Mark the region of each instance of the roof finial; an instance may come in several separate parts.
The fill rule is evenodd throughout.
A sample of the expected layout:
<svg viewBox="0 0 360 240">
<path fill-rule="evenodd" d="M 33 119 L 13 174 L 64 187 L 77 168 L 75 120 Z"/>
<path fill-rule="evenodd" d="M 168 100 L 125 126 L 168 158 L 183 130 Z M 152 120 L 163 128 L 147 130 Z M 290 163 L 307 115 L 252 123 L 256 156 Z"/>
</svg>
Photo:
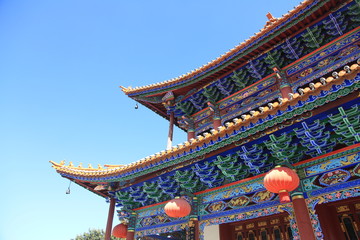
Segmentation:
<svg viewBox="0 0 360 240">
<path fill-rule="evenodd" d="M 271 20 L 270 21 L 274 19 L 273 15 L 269 12 L 266 14 L 266 17 L 269 19 L 267 20 Z"/>
<path fill-rule="evenodd" d="M 266 16 L 268 19 L 268 21 L 266 23 L 265 28 L 277 21 L 277 20 L 269 11 L 266 15 Z"/>
</svg>

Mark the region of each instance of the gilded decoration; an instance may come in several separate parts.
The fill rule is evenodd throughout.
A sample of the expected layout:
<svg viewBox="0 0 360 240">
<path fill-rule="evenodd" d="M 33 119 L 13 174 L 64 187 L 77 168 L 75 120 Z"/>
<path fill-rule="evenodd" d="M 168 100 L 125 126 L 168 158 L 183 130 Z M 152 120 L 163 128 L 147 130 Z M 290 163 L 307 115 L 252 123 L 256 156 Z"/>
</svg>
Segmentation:
<svg viewBox="0 0 360 240">
<path fill-rule="evenodd" d="M 239 196 L 241 197 L 236 197 L 231 199 L 228 203 L 228 207 L 229 206 L 232 208 L 236 208 L 246 206 L 250 201 L 251 200 L 247 197 L 245 196 Z"/>
<path fill-rule="evenodd" d="M 202 197 L 202 204 L 212 202 L 218 200 L 233 198 L 235 197 L 235 199 L 239 196 L 247 193 L 251 193 L 260 190 L 265 189 L 262 182 L 262 179 L 260 179 L 255 182 L 242 184 L 235 186 L 234 186 L 229 189 L 224 190 L 216 193 L 213 193 L 201 195 Z"/>
<path fill-rule="evenodd" d="M 350 209 L 348 205 L 344 205 L 340 206 L 337 206 L 336 209 L 337 212 L 340 213 L 349 211 Z"/>
<path fill-rule="evenodd" d="M 359 40 L 354 38 L 349 37 L 341 40 L 340 39 L 337 43 L 330 46 L 325 50 L 321 52 L 315 53 L 315 56 L 319 56 L 319 58 L 310 58 L 306 60 L 308 66 L 301 71 L 295 74 L 291 75 L 290 79 L 294 90 L 303 85 L 330 72 L 335 70 L 348 62 L 355 60 L 360 57 Z M 360 33 L 358 29 L 353 36 L 360 37 Z M 349 44 L 353 44 L 349 46 Z"/>
<path fill-rule="evenodd" d="M 258 203 L 264 202 L 272 200 L 275 196 L 275 194 L 268 191 L 262 191 L 260 192 L 256 192 L 258 193 L 254 194 L 252 198 L 251 198 L 253 202 Z"/>
<path fill-rule="evenodd" d="M 275 78 L 271 78 L 266 80 L 244 91 L 242 91 L 234 96 L 230 98 L 220 101 L 219 106 L 220 109 L 223 109 L 244 99 L 257 92 L 261 91 L 266 88 L 276 83 L 276 82 Z M 260 93 L 261 96 L 259 97 L 263 97 L 264 95 Z"/>
<path fill-rule="evenodd" d="M 343 48 L 358 41 L 360 37 L 360 28 L 357 28 L 354 32 L 349 35 L 346 36 L 342 39 L 337 42 L 330 45 L 324 49 L 313 54 L 310 57 L 306 58 L 299 62 L 293 65 L 288 68 L 286 68 L 286 74 L 289 76 L 294 74 L 302 69 L 309 67 L 312 64 L 321 60 L 325 57 L 330 55 L 337 51 L 338 51 Z M 358 49 L 359 48 L 355 46 L 351 46 L 351 47 L 345 50 L 341 51 L 339 53 L 341 57 L 346 56 Z"/>
<path fill-rule="evenodd" d="M 330 170 L 355 163 L 360 162 L 360 151 L 356 153 L 348 154 L 348 155 L 340 157 L 333 159 L 327 159 L 327 161 L 315 165 L 310 167 L 306 167 L 304 170 L 307 177 L 312 175 L 321 173 Z"/>
<path fill-rule="evenodd" d="M 211 215 L 215 213 L 218 213 L 226 211 L 230 211 L 233 209 L 239 209 L 237 208 L 246 209 L 256 209 L 258 204 L 263 204 L 272 200 L 278 195 L 264 190 L 253 193 L 247 193 L 243 195 L 228 199 L 225 199 L 207 204 L 203 203 L 200 207 L 200 213 L 202 217 L 207 217 L 207 215 Z"/>
<path fill-rule="evenodd" d="M 220 202 L 216 202 L 211 204 L 208 206 L 208 210 L 210 213 L 217 212 L 224 210 L 224 208 L 228 205 L 225 202 L 221 201 Z"/>
</svg>

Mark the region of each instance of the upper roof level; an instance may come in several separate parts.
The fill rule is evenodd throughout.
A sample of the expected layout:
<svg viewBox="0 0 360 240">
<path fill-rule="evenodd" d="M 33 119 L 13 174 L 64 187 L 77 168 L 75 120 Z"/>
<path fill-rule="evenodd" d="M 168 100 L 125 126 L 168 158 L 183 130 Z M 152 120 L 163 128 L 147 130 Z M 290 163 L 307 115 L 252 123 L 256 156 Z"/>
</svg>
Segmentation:
<svg viewBox="0 0 360 240">
<path fill-rule="evenodd" d="M 187 126 L 181 122 L 181 117 L 190 117 L 208 108 L 207 102 L 218 102 L 248 88 L 272 75 L 274 66 L 283 69 L 310 53 L 346 32 L 351 30 L 359 24 L 352 19 L 350 6 L 358 3 L 354 2 L 344 5 L 352 1 L 338 0 L 306 0 L 280 18 L 275 18 L 269 14 L 265 26 L 256 34 L 216 59 L 179 77 L 162 82 L 140 87 L 121 87 L 125 94 L 167 119 L 169 119 L 168 111 L 174 111 L 178 120 L 174 123 L 186 131 Z M 174 97 L 175 107 L 171 108 L 165 103 L 169 94 Z M 208 129 L 208 127 L 198 127 L 198 133 Z"/>
</svg>

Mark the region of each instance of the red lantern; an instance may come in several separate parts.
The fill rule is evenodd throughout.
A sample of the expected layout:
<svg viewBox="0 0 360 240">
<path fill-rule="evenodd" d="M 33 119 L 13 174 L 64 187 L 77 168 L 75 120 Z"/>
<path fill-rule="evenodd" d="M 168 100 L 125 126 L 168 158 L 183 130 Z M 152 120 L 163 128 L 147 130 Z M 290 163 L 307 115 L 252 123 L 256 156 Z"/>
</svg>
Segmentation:
<svg viewBox="0 0 360 240">
<path fill-rule="evenodd" d="M 191 210 L 191 206 L 190 205 L 185 199 L 180 198 L 176 198 L 171 200 L 165 205 L 164 209 L 166 214 L 170 217 L 178 218 L 180 217 L 184 217 L 190 214 Z"/>
<path fill-rule="evenodd" d="M 265 177 L 264 180 L 264 185 L 267 190 L 274 193 L 278 193 L 280 198 L 280 203 L 285 203 L 290 202 L 290 197 L 288 192 L 295 190 L 299 185 L 300 180 L 298 176 L 295 171 L 289 168 L 285 167 L 276 167 L 268 172 Z"/>
<path fill-rule="evenodd" d="M 122 223 L 117 225 L 113 228 L 112 235 L 118 238 L 126 238 L 127 234 L 127 225 L 126 225 Z"/>
</svg>

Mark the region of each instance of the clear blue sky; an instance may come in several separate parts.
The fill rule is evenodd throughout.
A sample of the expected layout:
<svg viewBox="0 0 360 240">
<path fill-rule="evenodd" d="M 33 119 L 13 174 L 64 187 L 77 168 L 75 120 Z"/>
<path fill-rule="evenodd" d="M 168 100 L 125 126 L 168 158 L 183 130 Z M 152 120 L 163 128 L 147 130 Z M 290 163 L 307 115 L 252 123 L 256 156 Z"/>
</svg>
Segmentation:
<svg viewBox="0 0 360 240">
<path fill-rule="evenodd" d="M 260 0 L 256 1 L 230 0 L 215 1 L 209 0 L 163 0 L 141 1 L 105 0 L 101 1 L 87 0 L 1 0 L 0 5 L 0 132 L 1 193 L 0 204 L 0 240 L 68 240 L 92 228 L 105 228 L 108 206 L 104 199 L 72 184 L 70 196 L 65 194 L 69 182 L 58 175 L 50 166 L 49 160 L 88 164 L 126 164 L 165 149 L 168 124 L 164 119 L 141 106 L 138 110 L 133 109 L 135 104 L 120 91 L 119 86 L 138 86 L 166 80 L 178 76 L 202 65 L 226 52 L 261 29 L 267 20 L 265 15 L 269 11 L 277 18 L 300 3 L 292 0 Z M 174 143 L 185 141 L 185 133 L 176 130 Z"/>
</svg>

